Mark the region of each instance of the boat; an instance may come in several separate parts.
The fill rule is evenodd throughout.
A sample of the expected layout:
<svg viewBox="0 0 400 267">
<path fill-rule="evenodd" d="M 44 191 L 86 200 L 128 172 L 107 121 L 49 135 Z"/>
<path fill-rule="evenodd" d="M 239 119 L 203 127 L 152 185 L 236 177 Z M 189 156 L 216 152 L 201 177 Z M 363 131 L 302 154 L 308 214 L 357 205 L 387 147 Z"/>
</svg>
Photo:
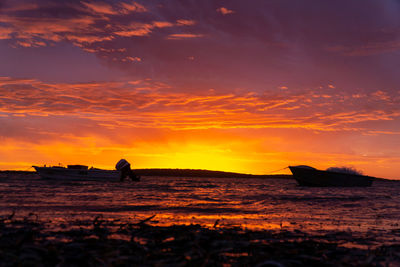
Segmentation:
<svg viewBox="0 0 400 267">
<path fill-rule="evenodd" d="M 67 165 L 67 167 L 57 166 L 53 166 L 47 167 L 45 166 L 41 167 L 37 166 L 33 166 L 33 167 L 39 175 L 41 177 L 45 179 L 62 180 L 83 180 L 112 181 L 119 181 L 121 176 L 121 172 L 116 170 L 108 170 L 93 168 L 88 168 L 88 166 L 82 165 Z"/>
<path fill-rule="evenodd" d="M 374 177 L 366 176 L 347 168 L 329 168 L 326 170 L 319 170 L 308 166 L 302 165 L 300 166 L 289 166 L 289 168 L 292 173 L 294 178 L 300 186 L 328 187 L 364 187 L 371 186 L 374 179 Z"/>
</svg>

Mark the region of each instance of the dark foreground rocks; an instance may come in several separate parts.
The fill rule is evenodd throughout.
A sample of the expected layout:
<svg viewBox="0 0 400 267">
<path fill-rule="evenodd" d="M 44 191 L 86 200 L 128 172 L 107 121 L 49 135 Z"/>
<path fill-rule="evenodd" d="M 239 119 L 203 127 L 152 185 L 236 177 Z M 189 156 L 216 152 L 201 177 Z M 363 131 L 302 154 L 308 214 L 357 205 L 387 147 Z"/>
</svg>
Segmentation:
<svg viewBox="0 0 400 267">
<path fill-rule="evenodd" d="M 147 225 L 151 218 L 137 223 L 125 223 L 117 221 L 107 221 L 98 216 L 91 222 L 76 221 L 49 227 L 49 222 L 41 222 L 33 215 L 27 218 L 15 219 L 11 216 L 0 219 L 0 266 L 256 266 L 261 267 L 278 266 L 400 266 L 400 245 L 393 243 L 376 245 L 374 236 L 357 236 L 349 232 L 315 234 L 311 235 L 298 231 L 250 231 L 239 228 L 221 228 L 209 229 L 196 225 L 183 226 L 179 225 L 166 227 Z M 394 231 L 393 236 L 398 237 L 399 233 Z"/>
</svg>

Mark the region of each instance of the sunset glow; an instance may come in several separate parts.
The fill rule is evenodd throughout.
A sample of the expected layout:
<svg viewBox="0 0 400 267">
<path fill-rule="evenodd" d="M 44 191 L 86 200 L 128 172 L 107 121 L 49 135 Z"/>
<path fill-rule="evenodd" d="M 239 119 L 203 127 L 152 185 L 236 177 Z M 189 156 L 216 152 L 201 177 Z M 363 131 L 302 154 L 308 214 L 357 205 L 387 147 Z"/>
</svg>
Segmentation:
<svg viewBox="0 0 400 267">
<path fill-rule="evenodd" d="M 179 1 L 78 1 L 9 1 L 0 2 L 0 170 L 26 170 L 32 165 L 84 164 L 111 170 L 119 159 L 126 158 L 136 168 L 195 168 L 257 174 L 267 174 L 291 165 L 305 164 L 324 169 L 333 166 L 352 166 L 371 176 L 399 179 L 400 147 L 400 3 L 393 0 L 376 1 L 368 0 L 361 4 L 356 1 L 305 1 L 301 4 L 290 1 L 230 1 L 222 4 L 206 1 L 191 2 Z"/>
</svg>

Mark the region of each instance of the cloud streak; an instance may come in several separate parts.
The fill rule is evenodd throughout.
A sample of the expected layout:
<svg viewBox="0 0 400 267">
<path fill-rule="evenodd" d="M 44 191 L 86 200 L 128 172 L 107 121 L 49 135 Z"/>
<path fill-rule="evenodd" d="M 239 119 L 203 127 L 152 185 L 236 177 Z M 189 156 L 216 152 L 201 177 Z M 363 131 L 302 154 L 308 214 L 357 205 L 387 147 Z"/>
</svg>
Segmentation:
<svg viewBox="0 0 400 267">
<path fill-rule="evenodd" d="M 304 128 L 317 131 L 368 130 L 368 127 L 357 125 L 362 122 L 398 120 L 400 116 L 399 93 L 388 95 L 388 92 L 379 91 L 356 97 L 329 87 L 300 93 L 288 90 L 286 94 L 259 94 L 254 92 L 234 94 L 223 94 L 212 92 L 200 94 L 172 92 L 168 92 L 169 85 L 146 80 L 126 82 L 115 82 L 72 84 L 52 84 L 34 80 L 15 79 L 4 77 L 0 79 L 0 111 L 4 114 L 30 116 L 74 116 L 95 121 L 101 121 L 105 124 L 124 127 L 138 127 L 184 129 L 231 128 Z"/>
</svg>

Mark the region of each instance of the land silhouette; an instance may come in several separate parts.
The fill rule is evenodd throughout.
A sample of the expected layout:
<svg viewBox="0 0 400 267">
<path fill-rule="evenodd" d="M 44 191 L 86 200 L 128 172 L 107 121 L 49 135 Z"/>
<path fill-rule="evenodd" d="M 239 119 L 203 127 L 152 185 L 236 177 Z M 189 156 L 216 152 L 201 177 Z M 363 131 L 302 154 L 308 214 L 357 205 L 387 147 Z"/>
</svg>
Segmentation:
<svg viewBox="0 0 400 267">
<path fill-rule="evenodd" d="M 211 178 L 247 178 L 274 179 L 291 179 L 293 175 L 285 174 L 263 175 L 247 174 L 231 172 L 220 171 L 197 169 L 180 169 L 158 168 L 148 168 L 144 169 L 134 169 L 132 170 L 136 175 L 145 176 L 175 177 L 188 177 Z M 9 171 L 0 171 L 0 173 L 7 174 L 31 174 L 32 171 Z"/>
</svg>

